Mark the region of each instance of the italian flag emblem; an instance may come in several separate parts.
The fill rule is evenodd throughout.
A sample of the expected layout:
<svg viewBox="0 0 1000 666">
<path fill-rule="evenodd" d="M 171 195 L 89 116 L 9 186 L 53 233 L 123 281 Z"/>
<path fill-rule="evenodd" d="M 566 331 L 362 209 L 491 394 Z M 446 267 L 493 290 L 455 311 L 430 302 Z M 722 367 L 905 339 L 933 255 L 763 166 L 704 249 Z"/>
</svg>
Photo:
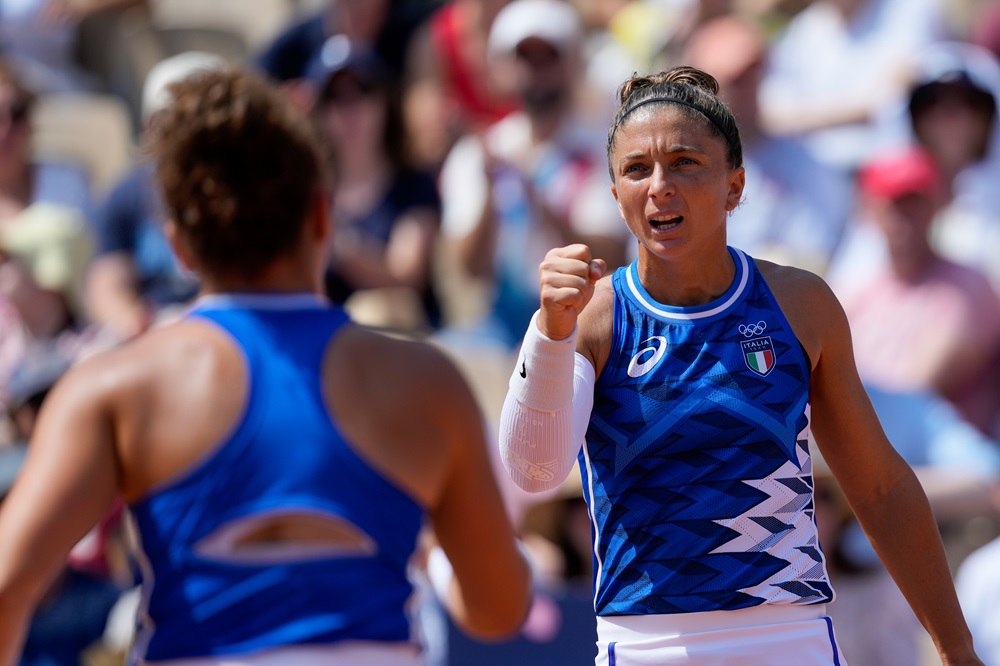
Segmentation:
<svg viewBox="0 0 1000 666">
<path fill-rule="evenodd" d="M 775 354 L 772 342 L 770 337 L 763 337 L 740 342 L 743 351 L 746 364 L 752 371 L 762 376 L 767 375 L 775 365 Z"/>
</svg>

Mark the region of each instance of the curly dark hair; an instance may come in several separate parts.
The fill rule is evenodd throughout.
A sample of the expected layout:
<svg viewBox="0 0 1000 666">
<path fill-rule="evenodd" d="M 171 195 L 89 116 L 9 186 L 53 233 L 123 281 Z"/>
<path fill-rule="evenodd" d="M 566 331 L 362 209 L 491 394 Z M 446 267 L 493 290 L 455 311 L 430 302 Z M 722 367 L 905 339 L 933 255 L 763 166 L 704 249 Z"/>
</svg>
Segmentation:
<svg viewBox="0 0 1000 666">
<path fill-rule="evenodd" d="M 157 164 L 157 175 L 168 213 L 202 269 L 216 275 L 250 277 L 293 248 L 300 239 L 313 195 L 330 187 L 320 142 L 304 114 L 292 105 L 275 85 L 255 74 L 236 68 L 200 72 L 169 87 L 174 102 L 160 114 L 152 134 L 151 149 Z"/>
<path fill-rule="evenodd" d="M 609 170 L 613 181 L 614 174 L 611 164 L 611 154 L 614 148 L 617 131 L 633 111 L 642 106 L 653 104 L 673 104 L 688 109 L 689 113 L 696 114 L 707 120 L 712 131 L 726 142 L 728 162 L 734 169 L 743 165 L 742 144 L 736 120 L 728 106 L 718 97 L 719 85 L 715 78 L 700 69 L 688 66 L 678 66 L 663 72 L 647 75 L 634 75 L 623 83 L 618 89 L 619 105 L 609 132 L 606 146 Z"/>
</svg>

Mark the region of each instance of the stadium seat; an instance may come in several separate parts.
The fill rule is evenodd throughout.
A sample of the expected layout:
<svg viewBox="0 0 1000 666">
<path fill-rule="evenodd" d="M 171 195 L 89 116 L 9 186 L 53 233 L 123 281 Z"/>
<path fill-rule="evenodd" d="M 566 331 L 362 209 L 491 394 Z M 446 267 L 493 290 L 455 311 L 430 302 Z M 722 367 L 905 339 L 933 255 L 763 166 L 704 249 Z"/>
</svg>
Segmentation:
<svg viewBox="0 0 1000 666">
<path fill-rule="evenodd" d="M 295 8 L 290 0 L 254 0 L 250 11 L 246 0 L 214 0 L 210 2 L 203 0 L 151 0 L 152 23 L 157 30 L 185 28 L 213 29 L 232 33 L 240 37 L 248 51 L 254 51 L 260 48 L 277 34 L 291 20 Z"/>
<path fill-rule="evenodd" d="M 75 162 L 86 170 L 95 193 L 102 194 L 127 170 L 133 156 L 134 144 L 128 107 L 122 100 L 112 95 L 79 93 L 46 95 L 40 98 L 34 117 L 34 152 L 40 158 Z"/>
</svg>

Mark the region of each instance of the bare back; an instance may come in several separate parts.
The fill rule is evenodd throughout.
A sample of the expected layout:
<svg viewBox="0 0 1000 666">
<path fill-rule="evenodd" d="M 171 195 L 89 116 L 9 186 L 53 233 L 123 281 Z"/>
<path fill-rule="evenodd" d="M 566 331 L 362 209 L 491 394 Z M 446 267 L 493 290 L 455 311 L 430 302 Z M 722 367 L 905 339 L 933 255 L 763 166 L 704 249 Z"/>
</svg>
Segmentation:
<svg viewBox="0 0 1000 666">
<path fill-rule="evenodd" d="M 122 347 L 84 361 L 69 372 L 47 399 L 24 471 L 0 518 L 0 530 L 10 537 L 0 549 L 0 586 L 17 586 L 27 598 L 40 596 L 69 549 L 99 520 L 117 494 L 132 504 L 154 496 L 210 461 L 242 420 L 248 399 L 247 363 L 240 348 L 228 334 L 210 322 L 190 319 L 154 331 Z M 392 338 L 346 323 L 326 346 L 321 365 L 322 402 L 347 444 L 367 467 L 423 509 L 453 567 L 460 602 L 449 603 L 456 623 L 487 635 L 504 632 L 521 617 L 526 597 L 527 571 L 514 545 L 512 527 L 505 513 L 486 449 L 485 427 L 478 406 L 460 374 L 441 352 L 427 344 Z M 330 551 L 365 547 L 357 532 L 338 520 L 292 509 L 240 527 L 240 536 L 224 556 L 280 550 L 282 545 Z M 290 437 L 287 446 L 306 446 Z"/>
<path fill-rule="evenodd" d="M 194 467 L 212 453 L 242 417 L 248 394 L 247 368 L 240 350 L 226 333 L 208 322 L 185 321 L 154 332 L 109 355 L 95 382 L 114 413 L 116 449 L 121 463 L 123 496 L 132 502 Z M 340 332 L 327 347 L 322 380 L 327 408 L 357 454 L 428 509 L 438 501 L 451 458 L 454 437 L 447 437 L 447 429 L 474 426 L 466 414 L 476 414 L 476 404 L 463 399 L 460 378 L 431 347 L 374 333 L 353 325 Z"/>
</svg>

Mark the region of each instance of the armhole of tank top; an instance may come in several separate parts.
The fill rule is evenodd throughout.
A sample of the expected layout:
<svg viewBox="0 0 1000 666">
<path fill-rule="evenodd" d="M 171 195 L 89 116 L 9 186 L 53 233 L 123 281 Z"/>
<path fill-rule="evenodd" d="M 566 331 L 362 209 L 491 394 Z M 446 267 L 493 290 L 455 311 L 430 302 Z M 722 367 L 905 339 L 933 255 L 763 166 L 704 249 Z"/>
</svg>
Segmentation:
<svg viewBox="0 0 1000 666">
<path fill-rule="evenodd" d="M 248 351 L 224 326 L 208 317 L 201 316 L 196 312 L 191 312 L 189 321 L 195 321 L 209 326 L 224 336 L 241 358 L 246 374 L 247 392 L 242 406 L 237 416 L 221 437 L 187 467 L 149 487 L 140 499 L 132 503 L 135 506 L 141 505 L 156 495 L 186 482 L 214 461 L 226 447 L 236 440 L 252 426 L 252 416 L 256 410 L 251 409 L 257 388 Z"/>
<path fill-rule="evenodd" d="M 748 254 L 744 253 L 751 267 L 753 274 L 752 279 L 762 285 L 767 291 L 768 298 L 773 305 L 775 310 L 794 339 L 802 355 L 803 370 L 808 383 L 811 377 L 811 359 L 806 349 L 797 335 L 794 328 L 789 321 L 769 284 L 757 266 L 755 259 Z"/>
<path fill-rule="evenodd" d="M 364 451 L 359 450 L 350 437 L 345 433 L 331 408 L 332 406 L 327 399 L 323 370 L 326 366 L 336 338 L 349 327 L 358 325 L 344 314 L 329 329 L 327 341 L 320 356 L 320 370 L 317 374 L 317 388 L 320 392 L 319 396 L 330 426 L 337 434 L 343 445 L 344 450 L 359 464 L 406 499 L 422 509 L 424 505 L 419 499 L 393 478 L 391 473 L 383 470 L 366 455 Z"/>
<path fill-rule="evenodd" d="M 384 476 L 368 462 L 354 447 L 341 426 L 340 421 L 333 412 L 333 403 L 328 398 L 325 370 L 337 339 L 350 326 L 356 325 L 342 310 L 340 315 L 330 324 L 326 337 L 326 341 L 319 355 L 319 367 L 316 373 L 316 388 L 320 402 L 323 406 L 323 411 L 330 425 L 344 444 L 344 447 L 367 467 L 379 475 Z"/>
<path fill-rule="evenodd" d="M 625 299 L 629 298 L 621 284 L 621 280 L 624 275 L 623 271 L 628 270 L 628 266 L 617 270 L 612 277 L 612 284 L 614 297 L 612 303 L 612 328 L 609 353 L 600 374 L 595 378 L 595 387 L 601 386 L 603 378 L 608 367 L 620 355 L 621 345 L 621 317 Z"/>
<path fill-rule="evenodd" d="M 331 320 L 327 328 L 325 341 L 322 345 L 318 358 L 318 367 L 316 371 L 316 388 L 319 392 L 319 396 L 329 423 L 336 431 L 341 438 L 346 440 L 337 420 L 331 409 L 331 405 L 327 399 L 327 390 L 325 370 L 334 346 L 339 336 L 350 326 L 355 325 L 342 309 L 339 315 Z"/>
<path fill-rule="evenodd" d="M 811 359 L 806 349 L 798 339 L 797 336 L 795 338 L 802 353 L 805 363 L 804 369 L 806 374 L 807 380 L 811 380 L 811 367 L 812 369 Z"/>
</svg>

